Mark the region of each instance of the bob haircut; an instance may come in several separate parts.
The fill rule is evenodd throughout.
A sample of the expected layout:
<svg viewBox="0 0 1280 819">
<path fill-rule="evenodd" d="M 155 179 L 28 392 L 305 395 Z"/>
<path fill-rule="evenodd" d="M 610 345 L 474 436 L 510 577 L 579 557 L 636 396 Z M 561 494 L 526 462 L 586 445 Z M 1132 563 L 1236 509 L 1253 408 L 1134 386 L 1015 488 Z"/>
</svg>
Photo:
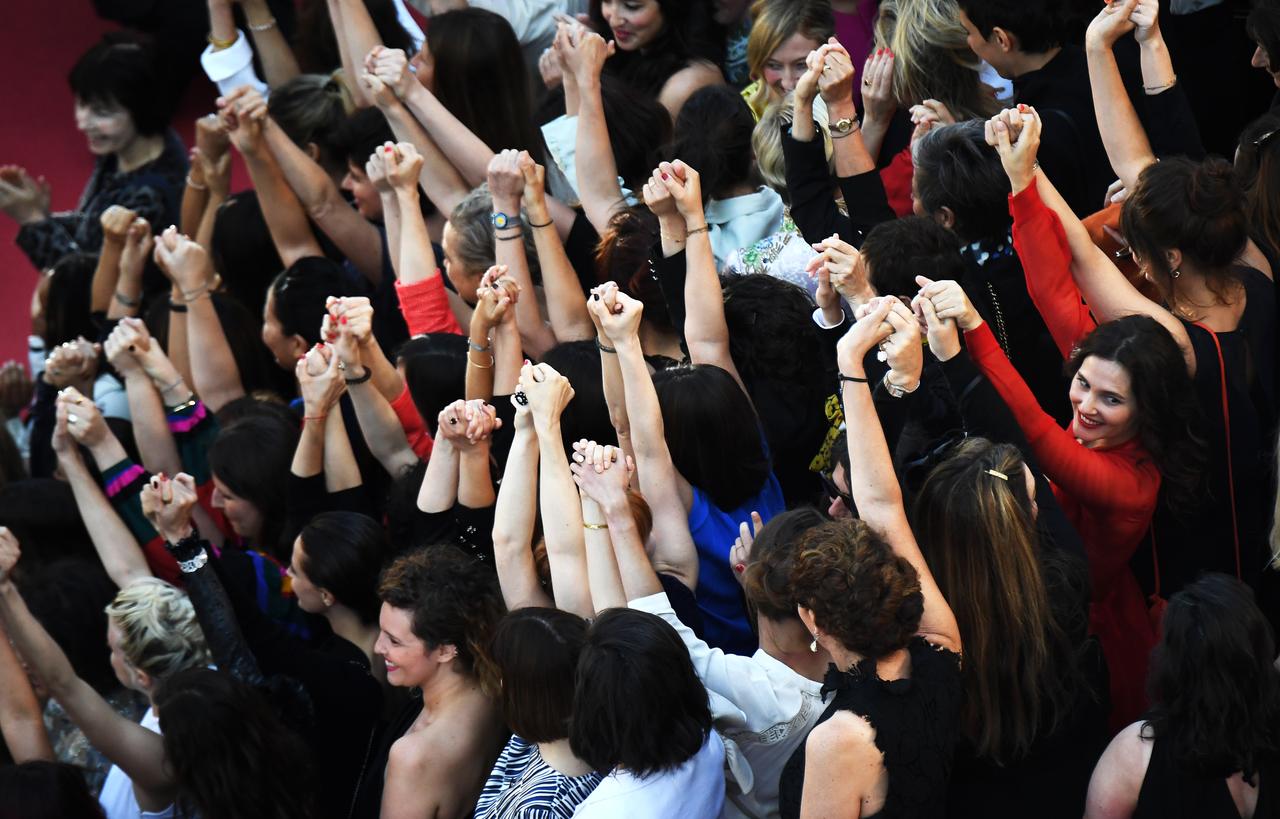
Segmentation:
<svg viewBox="0 0 1280 819">
<path fill-rule="evenodd" d="M 1017 38 L 1020 51 L 1031 54 L 1044 53 L 1061 44 L 1067 21 L 1064 13 L 1071 4 L 1052 0 L 958 0 L 958 4 L 984 38 L 989 38 L 997 26 Z"/>
<path fill-rule="evenodd" d="M 928 217 L 910 216 L 877 224 L 866 236 L 860 249 L 867 267 L 869 283 L 879 295 L 913 296 L 919 289 L 914 276 L 923 275 L 935 281 L 959 279 L 966 269 L 956 235 Z"/>
<path fill-rule="evenodd" d="M 284 531 L 287 508 L 287 484 L 293 457 L 299 435 L 298 427 L 273 413 L 256 412 L 222 428 L 208 451 L 209 467 L 214 476 L 237 496 L 252 503 L 264 517 L 261 542 L 254 545 L 277 558 L 283 565 L 287 565 L 291 556 L 293 535 Z"/>
<path fill-rule="evenodd" d="M 574 677 L 587 632 L 586 620 L 570 613 L 550 608 L 526 607 L 508 613 L 499 624 L 494 634 L 491 651 L 502 681 L 500 699 L 506 723 L 514 733 L 530 743 L 552 742 L 568 737 L 570 720 L 573 714 Z"/>
<path fill-rule="evenodd" d="M 413 633 L 429 648 L 452 644 L 457 650 L 456 662 L 461 671 L 473 675 L 487 694 L 497 693 L 499 676 L 489 652 L 493 632 L 504 613 L 504 607 L 493 570 L 451 545 L 438 545 L 418 549 L 396 559 L 384 572 L 379 584 L 379 596 L 383 603 L 410 613 Z"/>
<path fill-rule="evenodd" d="M 68 82 L 75 97 L 86 105 L 111 107 L 118 105 L 128 112 L 137 131 L 143 135 L 158 135 L 166 133 L 172 113 L 172 106 L 165 101 L 166 95 L 156 90 L 163 85 L 152 41 L 141 35 L 125 31 L 114 31 L 107 34 L 79 58 L 69 73 Z"/>
<path fill-rule="evenodd" d="M 1152 654 L 1147 685 L 1154 705 L 1141 733 L 1171 744 L 1178 763 L 1202 776 L 1225 777 L 1242 770 L 1249 780 L 1263 759 L 1280 751 L 1280 673 L 1273 665 L 1275 643 L 1271 628 L 1255 601 L 1252 590 L 1232 577 L 1215 573 L 1206 575 L 1170 598 L 1164 617 L 1162 638 Z"/>
<path fill-rule="evenodd" d="M 328 511 L 315 516 L 300 532 L 305 556 L 301 569 L 314 586 L 330 591 L 339 603 L 353 610 L 365 625 L 376 624 L 381 603 L 376 592 L 381 569 L 390 552 L 385 531 L 377 521 L 359 513 L 343 511 Z"/>
<path fill-rule="evenodd" d="M 931 216 L 939 214 L 945 206 L 954 216 L 953 231 L 966 243 L 1007 234 L 1011 224 L 1007 201 L 1011 188 L 996 151 L 985 142 L 984 123 L 977 119 L 931 129 L 915 145 L 913 150 L 915 193 L 924 211 Z"/>
<path fill-rule="evenodd" d="M 439 414 L 444 407 L 465 394 L 466 355 L 467 347 L 465 337 L 455 333 L 432 333 L 410 338 L 397 350 L 397 359 L 404 369 L 404 377 L 414 404 L 427 428 L 434 435 Z"/>
<path fill-rule="evenodd" d="M 676 366 L 654 374 L 653 379 L 662 411 L 665 437 L 676 469 L 691 484 L 705 492 L 717 507 L 726 512 L 738 509 L 759 492 L 771 473 L 759 420 L 743 390 L 728 372 L 714 365 Z"/>
<path fill-rule="evenodd" d="M 757 176 L 752 151 L 752 138 L 756 123 L 750 108 L 737 91 L 727 85 L 715 85 L 702 88 L 689 97 L 681 109 L 674 125 L 675 140 L 667 153 L 671 159 L 680 159 L 700 173 L 703 200 L 726 198 L 735 187 L 752 180 Z"/>
<path fill-rule="evenodd" d="M 610 609 L 601 614 L 589 628 L 576 673 L 574 716 L 570 728 L 570 744 L 574 754 L 604 773 L 621 766 L 641 778 L 676 768 L 697 754 L 707 739 L 712 726 L 707 693 L 695 671 L 687 649 L 676 631 L 659 616 L 632 609 Z"/>
<path fill-rule="evenodd" d="M 827 518 L 811 506 L 783 512 L 773 518 L 756 534 L 743 580 L 748 603 L 755 608 L 758 615 L 776 621 L 797 620 L 797 602 L 792 590 L 791 574 L 799 540 L 805 532 L 826 522 Z"/>
<path fill-rule="evenodd" d="M 346 295 L 349 288 L 341 267 L 336 262 L 320 256 L 308 256 L 298 260 L 271 282 L 271 293 L 274 299 L 274 313 L 286 337 L 298 335 L 310 345 L 321 343 L 320 331 L 328 297 Z"/>
</svg>

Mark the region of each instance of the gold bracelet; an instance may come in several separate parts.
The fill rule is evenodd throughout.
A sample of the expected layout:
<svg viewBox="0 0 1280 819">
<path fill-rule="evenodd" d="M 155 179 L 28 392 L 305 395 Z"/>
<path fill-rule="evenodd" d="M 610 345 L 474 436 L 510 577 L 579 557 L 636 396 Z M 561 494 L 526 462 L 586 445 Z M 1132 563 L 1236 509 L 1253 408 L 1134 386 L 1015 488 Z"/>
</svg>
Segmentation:
<svg viewBox="0 0 1280 819">
<path fill-rule="evenodd" d="M 686 232 L 686 237 L 701 233 L 709 233 L 710 229 L 711 229 L 709 224 L 693 229 L 688 229 Z"/>
<path fill-rule="evenodd" d="M 209 44 L 213 46 L 215 50 L 224 50 L 230 47 L 236 43 L 239 37 L 239 32 L 237 31 L 234 36 L 228 39 L 218 39 L 210 32 L 207 37 Z"/>
<path fill-rule="evenodd" d="M 601 524 L 583 522 L 584 529 L 593 530 L 607 530 L 609 527 L 607 523 L 599 523 Z"/>
<path fill-rule="evenodd" d="M 491 362 L 487 365 L 474 362 L 471 357 L 473 350 L 468 349 L 467 354 L 467 360 L 469 364 L 478 368 L 479 369 L 491 369 L 494 365 L 494 359 L 491 353 Z"/>
</svg>

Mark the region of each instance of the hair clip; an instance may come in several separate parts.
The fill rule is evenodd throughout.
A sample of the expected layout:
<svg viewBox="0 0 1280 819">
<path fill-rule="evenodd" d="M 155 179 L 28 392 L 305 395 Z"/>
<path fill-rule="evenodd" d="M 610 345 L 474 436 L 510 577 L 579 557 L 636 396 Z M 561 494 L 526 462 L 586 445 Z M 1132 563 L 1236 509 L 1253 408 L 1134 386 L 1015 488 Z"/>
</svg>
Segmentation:
<svg viewBox="0 0 1280 819">
<path fill-rule="evenodd" d="M 1002 472 L 992 469 L 986 469 L 985 473 L 1005 481 L 1008 482 L 1008 475 Z"/>
</svg>

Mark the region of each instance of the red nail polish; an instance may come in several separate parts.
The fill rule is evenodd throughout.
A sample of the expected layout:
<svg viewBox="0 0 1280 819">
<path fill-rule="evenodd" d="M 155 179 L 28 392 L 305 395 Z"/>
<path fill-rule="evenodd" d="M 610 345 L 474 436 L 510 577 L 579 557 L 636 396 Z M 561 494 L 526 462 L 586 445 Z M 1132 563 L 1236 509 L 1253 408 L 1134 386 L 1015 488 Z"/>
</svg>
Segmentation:
<svg viewBox="0 0 1280 819">
<path fill-rule="evenodd" d="M 347 324 L 347 317 L 343 316 L 339 318 L 339 323 L 343 325 Z"/>
<path fill-rule="evenodd" d="M 665 180 L 669 178 L 667 173 L 663 172 L 662 174 L 661 172 L 661 178 Z"/>
<path fill-rule="evenodd" d="M 389 154 L 393 154 L 394 152 L 394 148 L 390 146 L 388 146 L 384 148 L 385 153 Z"/>
</svg>

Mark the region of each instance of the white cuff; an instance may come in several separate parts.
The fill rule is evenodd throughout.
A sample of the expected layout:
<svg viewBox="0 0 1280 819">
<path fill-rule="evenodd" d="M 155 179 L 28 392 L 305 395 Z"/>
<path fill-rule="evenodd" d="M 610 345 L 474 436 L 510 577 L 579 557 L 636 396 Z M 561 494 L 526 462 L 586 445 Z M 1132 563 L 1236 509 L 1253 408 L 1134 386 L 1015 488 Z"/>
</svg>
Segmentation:
<svg viewBox="0 0 1280 819">
<path fill-rule="evenodd" d="M 819 328 L 827 330 L 835 329 L 843 325 L 846 321 L 846 316 L 842 313 L 840 321 L 834 324 L 829 324 L 825 322 L 823 315 L 823 311 L 820 307 L 815 309 L 812 315 L 813 321 Z"/>
<path fill-rule="evenodd" d="M 211 45 L 206 47 L 200 58 L 202 67 L 209 79 L 218 86 L 220 93 L 227 94 L 244 85 L 249 85 L 265 95 L 269 89 L 256 75 L 253 68 L 253 59 L 254 53 L 247 36 L 237 28 L 237 40 L 228 48 L 215 51 Z"/>
</svg>

